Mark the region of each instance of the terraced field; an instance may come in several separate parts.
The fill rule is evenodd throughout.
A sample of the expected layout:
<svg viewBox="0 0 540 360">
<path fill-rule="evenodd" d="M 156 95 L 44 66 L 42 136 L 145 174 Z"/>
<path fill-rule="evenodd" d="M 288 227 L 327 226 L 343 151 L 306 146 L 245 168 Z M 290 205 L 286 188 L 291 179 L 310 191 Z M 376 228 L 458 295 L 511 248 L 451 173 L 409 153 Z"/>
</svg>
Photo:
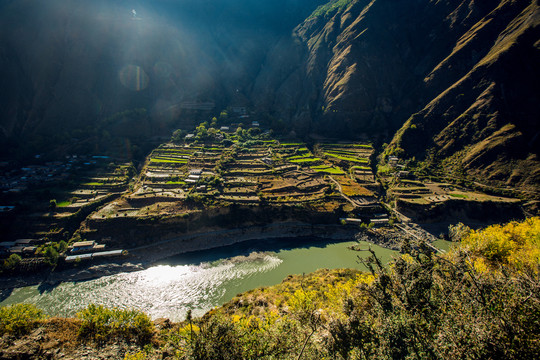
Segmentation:
<svg viewBox="0 0 540 360">
<path fill-rule="evenodd" d="M 124 206 L 124 216 L 147 214 L 163 215 L 168 207 L 164 204 L 172 201 L 183 202 L 195 202 L 206 206 L 235 203 L 242 204 L 287 204 L 294 205 L 323 204 L 331 206 L 371 203 L 375 201 L 374 193 L 359 182 L 357 172 L 366 173 L 373 178 L 368 160 L 373 150 L 370 145 L 353 143 L 339 144 L 316 144 L 313 151 L 303 142 L 281 142 L 277 140 L 253 140 L 248 143 L 233 139 L 231 146 L 224 146 L 219 142 L 207 141 L 203 144 L 197 143 L 163 144 L 154 150 L 148 158 L 133 192 L 126 197 L 127 203 L 117 206 L 119 212 Z M 113 216 L 110 207 L 106 216 Z M 357 203 L 349 197 L 361 199 Z M 138 205 L 133 204 L 145 204 L 144 208 Z M 139 206 L 139 211 L 133 210 Z"/>
</svg>

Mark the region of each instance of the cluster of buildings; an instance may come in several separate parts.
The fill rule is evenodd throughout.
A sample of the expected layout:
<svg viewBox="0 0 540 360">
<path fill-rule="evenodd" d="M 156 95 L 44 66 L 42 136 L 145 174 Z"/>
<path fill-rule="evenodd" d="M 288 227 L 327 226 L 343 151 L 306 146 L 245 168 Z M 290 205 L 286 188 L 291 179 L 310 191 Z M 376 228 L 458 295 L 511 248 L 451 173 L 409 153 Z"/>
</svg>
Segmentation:
<svg viewBox="0 0 540 360">
<path fill-rule="evenodd" d="M 94 241 L 80 241 L 72 244 L 68 249 L 68 254 L 65 258 L 65 262 L 72 262 L 84 260 L 88 260 L 107 257 L 118 256 L 124 255 L 125 251 L 121 249 L 115 250 L 103 251 L 106 245 L 100 244 Z"/>
<path fill-rule="evenodd" d="M 100 160 L 109 158 L 106 156 L 87 156 L 67 155 L 65 161 L 60 161 L 46 162 L 40 165 L 29 165 L 3 172 L 0 176 L 0 190 L 6 193 L 18 193 L 26 190 L 29 186 L 39 184 L 63 180 L 69 177 L 70 173 L 74 170 L 83 169 L 81 168 L 95 164 Z M 7 168 L 9 164 L 5 162 L 1 162 L 0 168 Z M 36 159 L 39 159 L 39 155 L 36 155 Z"/>
<path fill-rule="evenodd" d="M 399 160 L 401 160 L 396 156 L 389 156 L 388 159 L 388 165 L 394 169 L 398 171 L 394 174 L 399 178 L 407 179 L 412 177 L 412 175 L 409 171 L 403 170 L 405 169 L 405 165 L 401 164 L 399 164 Z"/>
<path fill-rule="evenodd" d="M 185 181 L 188 184 L 196 184 L 200 179 L 202 175 L 202 169 L 192 169 L 189 174 Z"/>
<path fill-rule="evenodd" d="M 0 254 L 8 254 L 29 255 L 33 255 L 37 248 L 37 244 L 44 241 L 40 239 L 16 239 L 18 240 L 7 242 L 0 242 Z"/>
<path fill-rule="evenodd" d="M 81 241 L 74 243 L 67 248 L 65 259 L 66 262 L 73 262 L 79 260 L 92 259 L 124 255 L 125 251 L 121 249 L 105 251 L 105 245 L 92 241 Z M 34 255 L 37 249 L 37 245 L 44 242 L 44 239 L 19 239 L 12 242 L 0 242 L 0 254 L 5 255 L 16 254 L 25 257 L 30 257 Z"/>
</svg>

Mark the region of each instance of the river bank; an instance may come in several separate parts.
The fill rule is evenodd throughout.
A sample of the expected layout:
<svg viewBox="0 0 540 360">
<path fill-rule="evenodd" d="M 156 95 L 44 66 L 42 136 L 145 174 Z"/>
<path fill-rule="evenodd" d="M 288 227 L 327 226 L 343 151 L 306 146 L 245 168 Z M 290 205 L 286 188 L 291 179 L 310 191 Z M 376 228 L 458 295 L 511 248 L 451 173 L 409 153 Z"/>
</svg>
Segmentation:
<svg viewBox="0 0 540 360">
<path fill-rule="evenodd" d="M 281 222 L 260 226 L 256 226 L 233 229 L 215 229 L 211 231 L 203 231 L 193 232 L 174 238 L 130 249 L 127 256 L 92 263 L 82 262 L 78 264 L 67 265 L 45 273 L 9 276 L 0 277 L 0 290 L 7 290 L 27 286 L 42 284 L 46 286 L 51 286 L 61 282 L 72 282 L 89 280 L 105 276 L 126 272 L 138 271 L 148 268 L 157 261 L 176 255 L 190 252 L 215 249 L 243 242 L 255 242 L 267 239 L 303 238 L 310 237 L 337 240 L 354 240 L 359 228 L 353 226 L 318 224 L 312 224 L 301 222 Z"/>
</svg>

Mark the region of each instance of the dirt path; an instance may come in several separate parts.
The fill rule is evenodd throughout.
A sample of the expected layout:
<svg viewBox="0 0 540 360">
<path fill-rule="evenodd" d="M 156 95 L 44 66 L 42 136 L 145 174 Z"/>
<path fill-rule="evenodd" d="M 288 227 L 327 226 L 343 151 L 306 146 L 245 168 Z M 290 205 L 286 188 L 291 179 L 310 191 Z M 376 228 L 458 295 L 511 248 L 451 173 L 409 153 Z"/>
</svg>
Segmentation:
<svg viewBox="0 0 540 360">
<path fill-rule="evenodd" d="M 338 190 L 341 196 L 353 205 L 355 208 L 361 206 L 361 205 L 347 196 L 343 193 L 341 184 L 332 177 L 333 176 L 328 175 L 328 178 L 337 185 Z"/>
</svg>

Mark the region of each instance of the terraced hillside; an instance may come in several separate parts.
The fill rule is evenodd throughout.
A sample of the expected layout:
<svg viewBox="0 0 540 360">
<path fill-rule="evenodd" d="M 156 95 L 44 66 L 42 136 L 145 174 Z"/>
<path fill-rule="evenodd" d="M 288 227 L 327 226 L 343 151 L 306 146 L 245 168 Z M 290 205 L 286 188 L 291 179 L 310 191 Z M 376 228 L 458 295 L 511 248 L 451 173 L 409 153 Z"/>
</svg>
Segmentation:
<svg viewBox="0 0 540 360">
<path fill-rule="evenodd" d="M 235 204 L 250 205 L 291 205 L 333 208 L 343 207 L 349 212 L 362 204 L 375 202 L 375 195 L 373 191 L 376 187 L 371 169 L 367 166 L 372 149 L 368 144 L 345 143 L 316 145 L 316 153 L 309 150 L 306 144 L 301 142 L 281 142 L 277 140 L 248 140 L 248 145 L 236 139 L 234 134 L 231 146 L 224 146 L 221 141 L 207 141 L 202 143 L 184 142 L 179 144 L 169 143 L 163 144 L 153 151 L 148 158 L 132 193 L 92 215 L 99 218 L 122 216 L 140 216 L 171 215 L 177 212 L 179 206 L 189 204 L 196 209 Z"/>
</svg>

